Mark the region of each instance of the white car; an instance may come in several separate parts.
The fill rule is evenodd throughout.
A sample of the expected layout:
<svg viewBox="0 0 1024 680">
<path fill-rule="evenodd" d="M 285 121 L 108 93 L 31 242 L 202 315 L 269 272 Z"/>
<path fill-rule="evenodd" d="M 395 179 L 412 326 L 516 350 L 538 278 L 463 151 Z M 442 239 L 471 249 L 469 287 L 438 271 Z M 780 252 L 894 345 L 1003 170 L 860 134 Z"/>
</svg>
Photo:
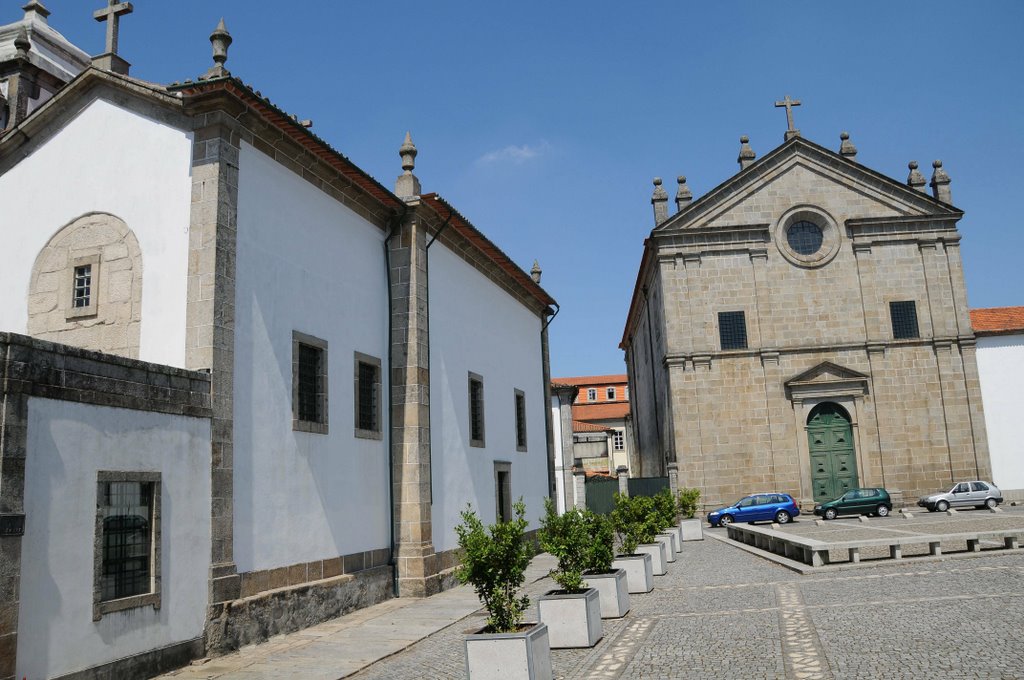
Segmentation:
<svg viewBox="0 0 1024 680">
<path fill-rule="evenodd" d="M 933 494 L 919 498 L 917 505 L 926 508 L 931 512 L 936 511 L 943 512 L 952 507 L 961 507 L 994 508 L 1004 501 L 1001 492 L 995 485 L 988 482 L 979 480 L 973 480 L 956 483 L 948 491 Z"/>
</svg>

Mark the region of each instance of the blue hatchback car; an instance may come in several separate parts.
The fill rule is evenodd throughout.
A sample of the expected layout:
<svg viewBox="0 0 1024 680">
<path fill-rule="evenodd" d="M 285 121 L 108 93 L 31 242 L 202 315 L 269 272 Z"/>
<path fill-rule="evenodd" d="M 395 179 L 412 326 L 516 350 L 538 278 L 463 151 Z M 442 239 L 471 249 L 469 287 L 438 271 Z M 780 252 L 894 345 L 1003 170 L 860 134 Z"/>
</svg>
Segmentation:
<svg viewBox="0 0 1024 680">
<path fill-rule="evenodd" d="M 735 521 L 739 521 L 752 523 L 758 521 L 773 521 L 783 525 L 800 514 L 799 508 L 791 496 L 784 493 L 763 493 L 748 496 L 741 499 L 734 505 L 709 512 L 707 518 L 709 523 L 713 526 L 725 526 Z"/>
</svg>

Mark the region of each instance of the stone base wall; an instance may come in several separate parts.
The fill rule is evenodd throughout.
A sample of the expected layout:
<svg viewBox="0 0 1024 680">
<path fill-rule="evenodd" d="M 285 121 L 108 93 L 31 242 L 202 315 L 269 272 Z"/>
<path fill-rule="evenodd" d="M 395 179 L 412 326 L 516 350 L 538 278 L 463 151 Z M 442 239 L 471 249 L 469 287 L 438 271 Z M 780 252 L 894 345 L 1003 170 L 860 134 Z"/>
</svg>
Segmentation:
<svg viewBox="0 0 1024 680">
<path fill-rule="evenodd" d="M 211 612 L 206 631 L 206 652 L 210 655 L 224 654 L 246 645 L 260 643 L 275 635 L 294 632 L 391 598 L 393 593 L 393 574 L 391 566 L 385 565 L 314 582 L 272 590 L 218 605 L 215 612 Z"/>
<path fill-rule="evenodd" d="M 105 680 L 111 678 L 122 680 L 144 680 L 184 666 L 194 659 L 203 657 L 203 642 L 200 637 L 193 640 L 117 660 L 103 665 L 61 676 L 54 680 Z"/>
</svg>

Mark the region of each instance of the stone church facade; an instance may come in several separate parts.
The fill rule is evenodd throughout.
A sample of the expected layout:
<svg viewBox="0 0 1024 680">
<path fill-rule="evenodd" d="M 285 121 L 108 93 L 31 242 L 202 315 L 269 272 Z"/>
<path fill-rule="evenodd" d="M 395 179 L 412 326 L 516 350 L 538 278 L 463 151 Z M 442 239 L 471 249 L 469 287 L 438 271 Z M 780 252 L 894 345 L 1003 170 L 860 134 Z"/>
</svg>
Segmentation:
<svg viewBox="0 0 1024 680">
<path fill-rule="evenodd" d="M 855 147 L 844 132 L 838 153 L 822 147 L 789 130 L 784 143 L 759 160 L 743 137 L 737 174 L 695 201 L 680 176 L 676 214 L 668 216 L 668 197 L 657 179 L 653 200 L 656 225 L 647 241 L 623 337 L 643 477 L 678 473 L 679 485 L 701 488 L 705 504 L 718 505 L 758 491 L 786 491 L 806 505 L 858 486 L 883 486 L 908 498 L 961 478 L 988 478 L 991 473 L 972 328 L 967 304 L 957 224 L 963 213 L 952 205 L 948 176 L 936 160 L 930 194 L 915 162 L 905 184 L 858 164 Z"/>
</svg>

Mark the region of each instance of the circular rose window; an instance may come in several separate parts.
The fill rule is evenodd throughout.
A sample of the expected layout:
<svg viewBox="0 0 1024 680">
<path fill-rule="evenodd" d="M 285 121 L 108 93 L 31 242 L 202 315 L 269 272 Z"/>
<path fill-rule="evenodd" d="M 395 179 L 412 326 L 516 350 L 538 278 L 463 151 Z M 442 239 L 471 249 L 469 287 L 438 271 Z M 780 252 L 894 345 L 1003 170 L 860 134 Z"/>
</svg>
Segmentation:
<svg viewBox="0 0 1024 680">
<path fill-rule="evenodd" d="M 791 249 L 800 255 L 809 256 L 815 254 L 821 249 L 823 242 L 823 231 L 817 224 L 802 219 L 790 225 L 786 231 L 786 238 Z"/>
</svg>

